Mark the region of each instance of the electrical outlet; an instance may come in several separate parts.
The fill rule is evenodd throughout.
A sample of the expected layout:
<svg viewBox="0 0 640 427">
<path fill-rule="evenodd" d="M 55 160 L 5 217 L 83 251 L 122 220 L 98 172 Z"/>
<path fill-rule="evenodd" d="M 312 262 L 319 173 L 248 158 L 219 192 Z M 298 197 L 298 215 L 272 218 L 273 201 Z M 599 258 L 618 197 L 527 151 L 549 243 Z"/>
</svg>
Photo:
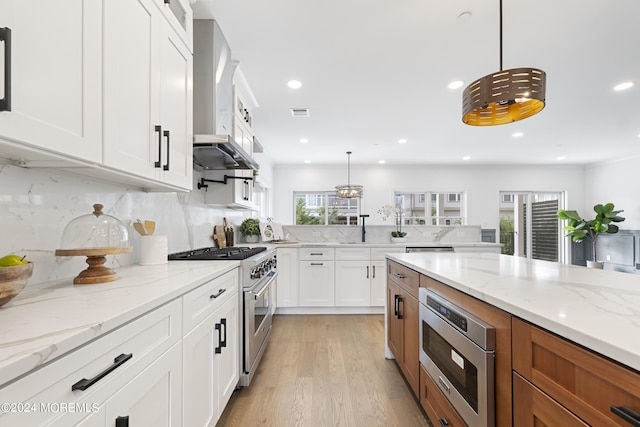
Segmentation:
<svg viewBox="0 0 640 427">
<path fill-rule="evenodd" d="M 607 261 L 610 261 L 611 260 L 611 256 L 609 255 L 607 255 L 606 258 Z"/>
</svg>

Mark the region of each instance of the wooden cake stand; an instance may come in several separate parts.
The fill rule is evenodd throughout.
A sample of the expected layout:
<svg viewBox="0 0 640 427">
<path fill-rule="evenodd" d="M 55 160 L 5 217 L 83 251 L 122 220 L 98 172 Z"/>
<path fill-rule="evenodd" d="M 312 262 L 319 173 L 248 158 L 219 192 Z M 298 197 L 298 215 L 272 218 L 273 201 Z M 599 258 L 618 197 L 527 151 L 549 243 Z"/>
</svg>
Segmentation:
<svg viewBox="0 0 640 427">
<path fill-rule="evenodd" d="M 73 284 L 94 284 L 112 281 L 117 279 L 117 274 L 111 269 L 105 266 L 106 258 L 107 255 L 121 254 L 128 253 L 132 251 L 131 247 L 118 248 L 114 247 L 107 247 L 103 248 L 92 248 L 70 249 L 58 249 L 54 252 L 56 256 L 87 256 L 86 263 L 90 266 L 73 279 Z"/>
</svg>

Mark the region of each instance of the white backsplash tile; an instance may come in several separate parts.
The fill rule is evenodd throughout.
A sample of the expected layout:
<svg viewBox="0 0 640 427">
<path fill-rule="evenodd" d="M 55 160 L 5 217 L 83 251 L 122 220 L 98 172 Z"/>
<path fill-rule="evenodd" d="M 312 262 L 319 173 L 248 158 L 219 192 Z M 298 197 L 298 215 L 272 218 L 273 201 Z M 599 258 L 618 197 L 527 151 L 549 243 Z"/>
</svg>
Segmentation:
<svg viewBox="0 0 640 427">
<path fill-rule="evenodd" d="M 54 252 L 58 249 L 64 228 L 73 218 L 93 212 L 93 204 L 99 203 L 105 206 L 103 212 L 119 219 L 127 226 L 133 250 L 131 254 L 107 257 L 107 266 L 116 267 L 137 263 L 140 240 L 132 225 L 136 219 L 156 221 L 156 234 L 166 234 L 168 238 L 168 249 L 170 253 L 199 247 L 213 246 L 211 237 L 214 224 L 221 225 L 225 216 L 235 230 L 247 214 L 239 211 L 204 205 L 204 190 L 195 190 L 189 193 L 167 192 L 146 192 L 74 174 L 53 170 L 21 168 L 0 163 L 0 225 L 2 232 L 0 242 L 0 257 L 10 253 L 24 255 L 35 264 L 31 283 L 75 276 L 87 267 L 84 257 L 55 257 Z"/>
<path fill-rule="evenodd" d="M 458 243 L 481 242 L 481 226 L 467 225 L 469 226 L 403 226 L 402 230 L 407 233 L 406 238 L 408 244 L 419 243 Z M 358 226 L 316 226 L 302 225 L 300 226 L 283 226 L 284 233 L 288 240 L 303 242 L 331 243 L 338 242 L 344 243 L 349 242 L 362 242 L 362 228 Z M 395 226 L 366 225 L 365 239 L 367 243 L 390 243 L 391 232 L 396 230 Z"/>
</svg>

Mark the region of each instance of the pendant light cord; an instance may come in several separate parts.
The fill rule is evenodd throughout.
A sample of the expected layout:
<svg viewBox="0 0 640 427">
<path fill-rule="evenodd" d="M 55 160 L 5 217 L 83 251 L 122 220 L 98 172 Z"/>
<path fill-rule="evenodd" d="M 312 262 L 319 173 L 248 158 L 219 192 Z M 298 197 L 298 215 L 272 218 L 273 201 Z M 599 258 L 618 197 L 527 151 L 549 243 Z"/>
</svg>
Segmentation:
<svg viewBox="0 0 640 427">
<path fill-rule="evenodd" d="M 499 23 L 500 29 L 499 33 L 500 39 L 500 66 L 499 68 L 501 72 L 503 69 L 503 28 L 502 7 L 502 0 L 500 0 L 499 3 L 499 11 L 500 19 Z"/>
</svg>

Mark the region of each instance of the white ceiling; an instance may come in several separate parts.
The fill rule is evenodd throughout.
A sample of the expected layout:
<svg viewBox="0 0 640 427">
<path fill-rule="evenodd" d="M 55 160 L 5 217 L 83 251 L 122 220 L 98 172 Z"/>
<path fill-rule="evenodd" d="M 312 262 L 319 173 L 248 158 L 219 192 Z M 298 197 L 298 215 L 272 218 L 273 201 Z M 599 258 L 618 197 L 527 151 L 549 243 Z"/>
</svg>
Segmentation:
<svg viewBox="0 0 640 427">
<path fill-rule="evenodd" d="M 582 164 L 640 155 L 640 0 L 503 0 L 503 68 L 534 67 L 547 72 L 546 108 L 534 117 L 507 125 L 478 128 L 461 123 L 462 89 L 447 89 L 448 82 L 460 79 L 467 84 L 499 69 L 499 0 L 260 0 L 197 0 L 193 6 L 196 17 L 217 19 L 260 106 L 253 113 L 257 137 L 277 164 L 299 164 L 308 159 L 314 164 L 346 163 L 346 151 L 352 151 L 351 164 L 374 164 L 383 159 L 388 164 Z M 292 118 L 290 108 L 310 108 L 310 118 Z M 637 84 L 625 92 L 613 92 L 613 85 L 630 80 Z M 292 79 L 301 80 L 303 88 L 290 90 L 285 83 Z M 518 139 L 510 135 L 519 131 L 525 134 Z M 298 142 L 302 137 L 310 141 L 305 144 Z M 402 137 L 409 142 L 397 144 Z"/>
</svg>

